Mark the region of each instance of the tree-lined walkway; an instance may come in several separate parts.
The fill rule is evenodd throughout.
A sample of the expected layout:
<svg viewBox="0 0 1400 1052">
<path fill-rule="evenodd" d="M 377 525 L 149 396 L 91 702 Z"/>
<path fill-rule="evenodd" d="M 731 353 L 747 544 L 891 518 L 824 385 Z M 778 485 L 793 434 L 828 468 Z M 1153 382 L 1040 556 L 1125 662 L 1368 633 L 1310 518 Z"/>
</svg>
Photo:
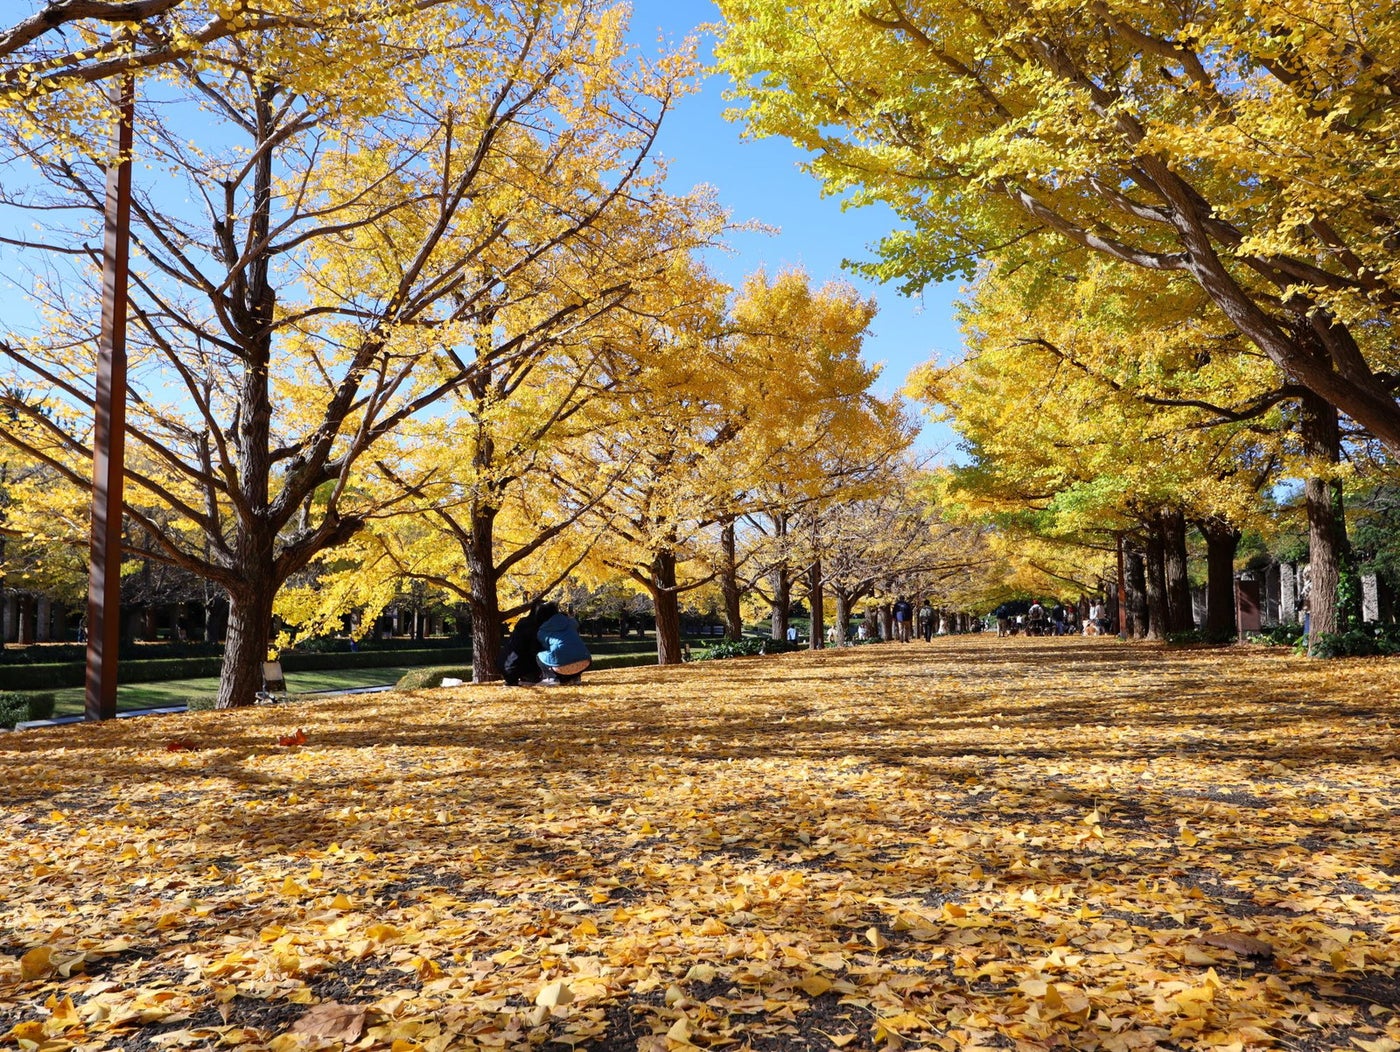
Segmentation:
<svg viewBox="0 0 1400 1052">
<path fill-rule="evenodd" d="M 750 1048 L 1397 1049 L 1400 952 L 1400 793 L 1394 785 L 1400 668 L 1375 662 L 1314 663 L 1273 651 L 1177 651 L 1110 640 L 966 638 L 588 675 L 585 687 L 537 690 L 482 687 L 64 728 L 5 736 L 4 856 L 0 871 L 0 1035 L 23 1048 L 524 1048 L 561 1040 L 581 1048 Z"/>
</svg>

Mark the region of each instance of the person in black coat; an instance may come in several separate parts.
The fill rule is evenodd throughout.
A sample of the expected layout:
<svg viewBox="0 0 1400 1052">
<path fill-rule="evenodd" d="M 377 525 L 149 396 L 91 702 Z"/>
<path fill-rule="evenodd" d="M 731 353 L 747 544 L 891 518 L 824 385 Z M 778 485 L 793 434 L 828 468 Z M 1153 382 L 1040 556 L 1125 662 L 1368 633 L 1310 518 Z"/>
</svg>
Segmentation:
<svg viewBox="0 0 1400 1052">
<path fill-rule="evenodd" d="M 538 634 L 541 625 L 559 612 L 557 604 L 536 600 L 527 612 L 516 623 L 504 647 L 502 666 L 504 680 L 507 685 L 532 684 L 538 683 L 542 674 L 535 654 L 539 651 Z"/>
</svg>

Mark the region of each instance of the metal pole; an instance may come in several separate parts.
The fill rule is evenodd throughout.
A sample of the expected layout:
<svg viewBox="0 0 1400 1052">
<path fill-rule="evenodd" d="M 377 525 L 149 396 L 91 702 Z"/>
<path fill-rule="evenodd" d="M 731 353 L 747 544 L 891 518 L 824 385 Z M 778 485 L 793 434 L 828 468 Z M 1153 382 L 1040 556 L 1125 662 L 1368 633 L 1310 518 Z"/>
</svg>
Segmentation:
<svg viewBox="0 0 1400 1052">
<path fill-rule="evenodd" d="M 126 331 L 127 324 L 132 145 L 134 114 L 134 77 L 128 74 L 118 78 L 111 97 L 118 110 L 118 126 L 115 138 L 116 157 L 107 170 L 101 323 L 94 417 L 93 494 L 87 632 L 85 719 L 106 720 L 116 716 L 117 663 L 120 638 L 120 590 L 125 422 L 127 387 Z"/>
</svg>

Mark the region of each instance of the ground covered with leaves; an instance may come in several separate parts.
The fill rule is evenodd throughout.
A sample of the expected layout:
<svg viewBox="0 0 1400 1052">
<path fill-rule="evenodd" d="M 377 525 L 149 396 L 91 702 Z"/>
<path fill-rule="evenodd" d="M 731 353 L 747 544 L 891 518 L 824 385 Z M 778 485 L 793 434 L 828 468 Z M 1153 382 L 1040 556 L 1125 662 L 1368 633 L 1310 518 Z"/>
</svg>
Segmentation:
<svg viewBox="0 0 1400 1052">
<path fill-rule="evenodd" d="M 590 674 L 581 688 L 465 688 L 24 732 L 0 737 L 6 785 L 0 815 L 0 1046 L 28 1049 L 649 1049 L 1347 1049 L 1400 1050 L 1400 788 L 1400 662 L 1316 662 L 1262 649 L 1177 650 L 1115 641 L 969 638 Z"/>
</svg>

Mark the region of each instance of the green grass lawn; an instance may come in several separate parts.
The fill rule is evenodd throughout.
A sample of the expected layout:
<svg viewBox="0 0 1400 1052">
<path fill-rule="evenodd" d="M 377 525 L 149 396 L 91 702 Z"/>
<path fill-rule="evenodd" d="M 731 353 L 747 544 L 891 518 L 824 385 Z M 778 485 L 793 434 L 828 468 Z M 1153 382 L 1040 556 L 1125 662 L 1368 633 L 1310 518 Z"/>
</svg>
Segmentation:
<svg viewBox="0 0 1400 1052">
<path fill-rule="evenodd" d="M 372 686 L 394 686 L 407 672 L 420 667 L 435 667 L 414 665 L 358 669 L 337 669 L 289 672 L 286 676 L 288 691 L 293 694 L 312 694 Z M 119 685 L 117 693 L 117 710 L 123 712 L 186 704 L 191 696 L 212 696 L 218 692 L 219 676 Z M 589 639 L 588 644 L 594 648 L 598 667 L 614 667 L 627 664 L 644 664 L 654 657 L 655 642 L 650 637 L 625 641 Z M 75 687 L 55 691 L 55 716 L 80 715 L 84 709 L 85 688 Z M 694 649 L 700 649 L 711 640 L 687 639 Z"/>
<path fill-rule="evenodd" d="M 117 711 L 129 711 L 185 704 L 192 695 L 212 695 L 218 692 L 219 678 L 215 677 L 122 685 L 117 688 Z M 406 665 L 381 668 L 305 671 L 286 674 L 287 686 L 291 693 L 314 693 L 370 686 L 392 686 L 410 669 Z M 82 714 L 84 706 L 84 688 L 79 687 L 56 691 L 55 716 Z"/>
</svg>

